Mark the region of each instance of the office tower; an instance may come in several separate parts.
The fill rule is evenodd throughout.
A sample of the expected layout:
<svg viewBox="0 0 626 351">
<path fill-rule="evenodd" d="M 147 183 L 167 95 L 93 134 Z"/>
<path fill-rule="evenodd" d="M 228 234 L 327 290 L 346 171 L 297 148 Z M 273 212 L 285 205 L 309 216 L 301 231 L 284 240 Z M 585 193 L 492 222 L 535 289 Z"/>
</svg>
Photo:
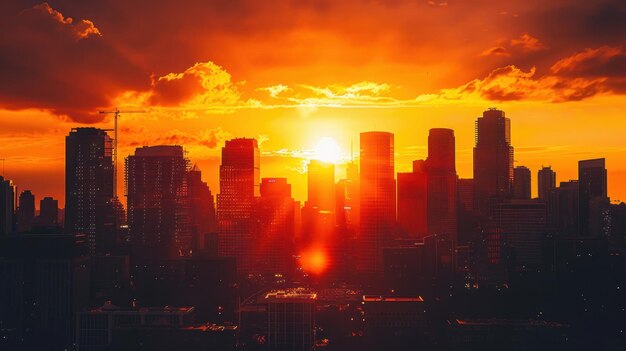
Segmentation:
<svg viewBox="0 0 626 351">
<path fill-rule="evenodd" d="M 270 350 L 277 351 L 310 351 L 315 349 L 315 308 L 317 295 L 313 293 L 296 290 L 270 292 L 266 295 L 268 322 L 267 327 L 268 337 L 267 342 Z"/>
<path fill-rule="evenodd" d="M 260 176 L 259 169 L 260 153 L 256 139 L 238 138 L 227 141 L 222 149 L 222 162 L 220 168 L 220 193 L 217 197 L 218 241 L 218 251 L 220 256 L 235 257 L 237 262 L 237 269 L 239 273 L 245 273 L 255 270 L 255 264 L 251 257 L 252 241 L 252 225 L 255 197 L 260 196 Z"/>
<path fill-rule="evenodd" d="M 35 218 L 35 198 L 30 190 L 26 190 L 20 193 L 19 199 L 19 203 L 17 213 L 17 221 L 18 231 L 21 232 L 29 231 L 33 227 Z"/>
<path fill-rule="evenodd" d="M 254 259 L 256 263 L 256 273 L 280 274 L 291 273 L 293 266 L 290 259 L 293 254 L 293 247 L 295 232 L 295 202 L 291 195 L 291 187 L 286 178 L 262 178 L 260 188 L 260 196 L 257 200 L 256 209 L 256 218 L 258 227 L 255 231 L 253 250 Z"/>
<path fill-rule="evenodd" d="M 360 218 L 361 224 L 358 238 L 357 261 L 357 270 L 366 273 L 381 273 L 382 267 L 382 247 L 392 238 L 396 214 L 396 201 L 394 171 L 394 134 L 386 132 L 366 132 L 360 134 L 360 154 L 361 168 L 360 179 L 361 213 Z"/>
<path fill-rule="evenodd" d="M 58 200 L 54 199 L 51 197 L 44 197 L 40 202 L 39 225 L 45 227 L 58 225 Z"/>
<path fill-rule="evenodd" d="M 428 157 L 426 161 L 427 179 L 428 235 L 434 235 L 443 236 L 455 242 L 457 239 L 457 205 L 456 198 L 457 194 L 456 183 L 457 178 L 455 164 L 455 141 L 453 129 L 435 128 L 429 131 L 428 142 Z"/>
<path fill-rule="evenodd" d="M 546 167 L 542 167 L 538 172 L 538 197 L 544 201 L 547 200 L 551 191 L 556 188 L 556 172 L 553 171 L 550 166 Z"/>
<path fill-rule="evenodd" d="M 484 216 L 489 214 L 493 204 L 511 196 L 513 177 L 513 147 L 511 146 L 510 121 L 503 111 L 492 108 L 484 112 L 482 116 L 477 119 L 475 129 L 475 140 L 473 168 L 474 174 L 474 208 L 477 213 Z"/>
<path fill-rule="evenodd" d="M 70 233 L 82 233 L 87 235 L 90 254 L 105 250 L 114 239 L 112 202 L 113 198 L 113 181 L 112 140 L 104 130 L 95 128 L 74 128 L 66 138 L 66 168 L 65 177 L 66 185 L 65 232 Z"/>
<path fill-rule="evenodd" d="M 198 166 L 194 165 L 191 170 L 187 173 L 187 185 L 189 201 L 189 208 L 190 224 L 197 240 L 194 244 L 198 249 L 207 249 L 206 236 L 215 232 L 217 228 L 217 223 L 215 210 L 214 197 L 207 183 L 202 181 L 202 173 Z"/>
<path fill-rule="evenodd" d="M 569 237 L 578 236 L 580 232 L 579 227 L 580 223 L 579 216 L 579 183 L 576 179 L 565 182 L 560 182 L 560 186 L 551 191 L 547 202 L 547 211 L 548 225 L 550 229 L 560 236 L 565 237 Z"/>
<path fill-rule="evenodd" d="M 590 234 L 589 222 L 590 216 L 590 205 L 593 200 L 600 201 L 604 200 L 608 203 L 607 192 L 607 171 L 605 167 L 605 158 L 584 160 L 579 161 L 578 166 L 579 196 L 579 219 L 580 223 L 579 227 L 581 235 L 586 236 Z M 597 197 L 601 200 L 596 200 Z"/>
<path fill-rule="evenodd" d="M 182 146 L 163 146 L 148 146 L 137 148 L 134 154 L 126 157 L 126 189 L 129 233 L 132 245 L 144 255 L 171 256 L 185 255 L 192 245 L 192 239 L 189 232 L 189 213 L 181 213 L 188 209 L 186 175 L 190 162 L 185 158 Z"/>
<path fill-rule="evenodd" d="M 14 208 L 15 192 L 15 188 L 11 180 L 6 180 L 0 175 L 0 236 L 6 236 L 10 234 L 14 231 Z"/>
<path fill-rule="evenodd" d="M 513 197 L 517 199 L 531 199 L 531 174 L 530 169 L 524 166 L 519 166 L 514 168 L 513 193 Z"/>
<path fill-rule="evenodd" d="M 421 239 L 426 235 L 428 230 L 427 221 L 428 208 L 427 204 L 427 177 L 424 162 L 424 160 L 415 160 L 413 163 L 413 171 L 405 173 L 398 173 L 397 178 L 397 215 L 398 225 L 400 229 L 408 238 Z"/>
<path fill-rule="evenodd" d="M 458 233 L 457 244 L 461 245 L 465 245 L 475 241 L 478 237 L 480 232 L 480 225 L 479 220 L 475 214 L 473 205 L 474 197 L 474 182 L 472 178 L 459 178 L 457 181 L 457 185 L 458 223 L 457 227 Z M 466 250 L 470 250 L 469 246 Z"/>
<path fill-rule="evenodd" d="M 502 247 L 502 254 L 507 257 L 507 262 L 517 270 L 535 270 L 540 268 L 542 244 L 547 231 L 546 212 L 546 207 L 543 202 L 535 200 L 518 200 L 516 199 L 497 204 L 494 208 L 494 218 L 495 224 L 500 231 Z"/>
<path fill-rule="evenodd" d="M 319 211 L 323 211 L 334 212 L 335 208 L 335 166 L 333 163 L 329 163 L 317 160 L 310 160 L 307 170 L 308 179 L 307 186 L 307 192 L 308 196 L 307 204 Z"/>
<path fill-rule="evenodd" d="M 349 231 L 354 232 L 359 228 L 360 222 L 360 177 L 357 163 L 353 162 L 346 165 L 346 176 L 345 199 L 344 207 L 346 219 L 346 225 Z"/>
<path fill-rule="evenodd" d="M 474 190 L 473 192 L 474 180 L 471 178 L 458 178 L 457 181 L 457 201 L 460 208 L 469 213 L 473 213 Z"/>
</svg>

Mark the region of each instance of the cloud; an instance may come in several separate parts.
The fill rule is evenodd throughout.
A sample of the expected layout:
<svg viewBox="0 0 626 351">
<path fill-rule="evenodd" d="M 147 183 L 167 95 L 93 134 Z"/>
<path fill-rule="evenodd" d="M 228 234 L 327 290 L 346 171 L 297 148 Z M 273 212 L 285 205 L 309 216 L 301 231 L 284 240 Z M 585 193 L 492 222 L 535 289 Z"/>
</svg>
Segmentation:
<svg viewBox="0 0 626 351">
<path fill-rule="evenodd" d="M 496 46 L 498 47 L 493 47 L 485 50 L 479 55 L 481 56 L 510 56 L 510 54 L 506 48 L 502 46 Z"/>
<path fill-rule="evenodd" d="M 225 131 L 220 127 L 210 129 L 206 129 L 191 133 L 175 129 L 167 133 L 161 133 L 153 135 L 138 134 L 143 135 L 143 139 L 136 139 L 128 142 L 127 146 L 135 147 L 147 145 L 183 145 L 186 147 L 198 147 L 198 146 L 210 149 L 216 149 L 221 146 L 224 142 L 232 137 L 232 134 Z"/>
<path fill-rule="evenodd" d="M 530 52 L 543 50 L 547 47 L 536 38 L 527 33 L 523 33 L 519 38 L 510 40 L 510 46 L 522 48 L 521 49 L 526 52 Z"/>
<path fill-rule="evenodd" d="M 91 123 L 101 121 L 104 116 L 97 114 L 97 109 L 111 106 L 112 98 L 126 90 L 141 90 L 149 87 L 149 79 L 146 73 L 116 49 L 104 41 L 101 31 L 92 21 L 84 19 L 76 21 L 51 7 L 47 2 L 30 8 L 3 13 L 0 23 L 0 31 L 11 35 L 0 35 L 0 105 L 0 109 L 19 110 L 33 108 L 47 111 L 58 116 L 78 122 Z"/>
<path fill-rule="evenodd" d="M 626 78 L 626 53 L 622 47 L 617 47 L 604 46 L 594 49 L 589 48 L 584 51 L 562 59 L 553 64 L 550 69 L 553 74 L 568 77 L 600 78 L 605 77 L 609 79 L 616 78 Z"/>
</svg>

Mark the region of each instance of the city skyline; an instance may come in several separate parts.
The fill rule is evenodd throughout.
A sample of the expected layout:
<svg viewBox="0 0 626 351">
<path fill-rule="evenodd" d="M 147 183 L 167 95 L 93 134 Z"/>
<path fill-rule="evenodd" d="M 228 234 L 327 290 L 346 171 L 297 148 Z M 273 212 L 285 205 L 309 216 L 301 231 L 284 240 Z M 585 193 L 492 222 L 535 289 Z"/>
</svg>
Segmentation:
<svg viewBox="0 0 626 351">
<path fill-rule="evenodd" d="M 255 4 L 245 1 L 229 6 L 196 3 L 179 6 L 177 16 L 166 18 L 156 2 L 146 20 L 121 22 L 100 4 L 85 5 L 65 2 L 31 3 L 9 0 L 3 19 L 19 40 L 2 42 L 2 75 L 21 85 L 3 86 L 0 92 L 0 122 L 3 126 L 0 157 L 5 159 L 5 176 L 20 184 L 29 184 L 34 193 L 52 195 L 64 208 L 62 140 L 67 130 L 81 125 L 112 129 L 112 116 L 97 114 L 101 110 L 121 109 L 144 110 L 148 113 L 123 115 L 120 120 L 120 161 L 138 146 L 183 143 L 212 189 L 217 189 L 220 148 L 225 140 L 237 136 L 259 139 L 262 152 L 263 177 L 284 176 L 290 179 L 295 199 L 305 201 L 306 188 L 305 163 L 319 139 L 332 137 L 348 160 L 352 142 L 358 149 L 358 132 L 372 130 L 390 131 L 396 135 L 397 172 L 410 171 L 412 159 L 426 157 L 425 137 L 431 127 L 455 129 L 459 177 L 472 177 L 473 119 L 490 105 L 506 111 L 517 126 L 511 140 L 517 147 L 517 163 L 534 171 L 549 163 L 558 173 L 558 182 L 576 178 L 576 160 L 606 157 L 609 171 L 609 190 L 615 199 L 626 199 L 626 184 L 616 181 L 626 175 L 626 155 L 621 134 L 624 104 L 620 63 L 624 61 L 622 7 L 617 1 L 604 1 L 573 5 L 566 1 L 551 2 L 550 6 L 533 6 L 533 2 L 515 1 L 496 6 L 476 6 L 459 2 L 395 1 L 306 4 Z M 167 46 L 155 38 L 153 47 L 140 37 L 159 23 L 176 23 L 181 31 L 193 33 L 198 42 L 183 39 L 185 35 L 166 35 Z M 114 7 L 129 18 L 146 9 L 140 5 L 118 5 Z M 546 21 L 558 12 L 567 17 L 556 32 L 549 29 Z M 353 6 L 361 21 L 342 22 L 338 19 Z M 275 23 L 268 19 L 287 11 L 299 14 L 300 21 L 285 18 Z M 33 83 L 33 76 L 24 74 L 42 65 L 50 68 Z M 80 63 L 66 54 L 73 51 L 90 59 Z M 56 94 L 55 81 L 67 86 L 67 94 Z M 35 38 L 42 38 L 51 47 L 39 46 Z M 39 171 L 47 174 L 45 182 L 34 175 Z M 245 37 L 249 30 L 258 30 L 259 36 Z M 223 22 L 234 16 L 247 21 Z M 199 15 L 222 20 L 201 21 Z M 177 22 L 182 15 L 196 20 Z M 452 22 L 462 30 L 441 25 Z M 278 46 L 298 47 L 288 52 Z M 60 33 L 50 39 L 47 32 Z M 106 63 L 96 57 L 109 57 Z"/>
</svg>

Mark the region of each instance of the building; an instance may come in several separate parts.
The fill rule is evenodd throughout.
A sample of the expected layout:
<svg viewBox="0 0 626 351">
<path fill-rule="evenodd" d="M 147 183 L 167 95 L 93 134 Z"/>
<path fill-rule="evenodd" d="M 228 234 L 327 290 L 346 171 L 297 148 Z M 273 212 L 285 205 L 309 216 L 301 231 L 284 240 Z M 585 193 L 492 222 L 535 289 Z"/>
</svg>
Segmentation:
<svg viewBox="0 0 626 351">
<path fill-rule="evenodd" d="M 559 186 L 550 192 L 547 203 L 547 217 L 549 229 L 560 236 L 571 237 L 578 236 L 580 232 L 579 207 L 579 183 L 576 179 L 565 182 L 561 182 Z"/>
<path fill-rule="evenodd" d="M 266 294 L 265 298 L 267 305 L 267 341 L 269 349 L 275 351 L 309 351 L 314 349 L 315 343 L 315 312 L 317 295 L 311 292 L 296 289 L 292 290 L 277 291 Z"/>
<path fill-rule="evenodd" d="M 427 219 L 428 235 L 435 235 L 444 236 L 456 243 L 457 237 L 457 203 L 456 199 L 457 193 L 456 182 L 457 178 L 455 164 L 455 142 L 454 131 L 450 129 L 438 128 L 434 128 L 429 130 L 428 143 L 428 157 L 426 161 L 427 181 Z"/>
<path fill-rule="evenodd" d="M 360 231 L 358 237 L 356 261 L 357 270 L 364 273 L 381 273 L 382 267 L 382 248 L 392 238 L 396 217 L 396 191 L 394 167 L 394 134 L 386 132 L 366 132 L 360 134 L 360 160 L 361 164 L 360 183 L 360 196 L 361 200 L 360 209 Z"/>
<path fill-rule="evenodd" d="M 530 169 L 524 166 L 518 166 L 514 168 L 513 193 L 513 197 L 516 199 L 531 199 L 531 174 Z"/>
<path fill-rule="evenodd" d="M 508 258 L 506 260 L 514 266 L 516 270 L 528 270 L 539 269 L 541 262 L 542 244 L 547 232 L 546 207 L 544 203 L 536 200 L 510 200 L 496 205 L 494 209 L 494 218 L 495 224 L 499 230 L 501 237 L 501 253 Z"/>
<path fill-rule="evenodd" d="M 195 312 L 193 307 L 160 307 L 122 308 L 112 305 L 109 301 L 101 307 L 77 313 L 76 322 L 76 343 L 78 351 L 91 351 L 108 350 L 111 344 L 113 333 L 115 329 L 135 327 L 138 326 L 176 326 L 180 327 L 190 325 L 194 322 Z"/>
<path fill-rule="evenodd" d="M 397 219 L 399 228 L 406 237 L 416 239 L 422 238 L 427 235 L 428 229 L 427 217 L 428 218 L 427 176 L 423 160 L 415 160 L 413 163 L 413 172 L 397 173 Z"/>
<path fill-rule="evenodd" d="M 514 150 L 511 144 L 511 130 L 509 118 L 505 117 L 504 111 L 493 108 L 483 112 L 483 116 L 477 119 L 475 129 L 475 140 L 473 168 L 474 174 L 474 208 L 477 213 L 484 216 L 489 215 L 492 206 L 506 198 L 511 197 L 513 181 L 513 158 Z"/>
<path fill-rule="evenodd" d="M 220 193 L 217 197 L 218 241 L 218 251 L 220 256 L 232 257 L 236 258 L 238 272 L 245 274 L 255 270 L 255 263 L 252 259 L 253 237 L 253 222 L 255 198 L 260 195 L 260 171 L 259 167 L 260 153 L 256 139 L 238 138 L 227 141 L 222 149 L 222 162 L 220 168 Z"/>
<path fill-rule="evenodd" d="M 191 246 L 195 250 L 207 250 L 212 246 L 208 243 L 207 236 L 215 234 L 217 229 L 217 223 L 214 198 L 212 193 L 207 183 L 202 180 L 202 173 L 198 166 L 194 165 L 191 170 L 187 173 L 187 187 L 189 210 L 189 219 L 194 239 Z"/>
<path fill-rule="evenodd" d="M 95 128 L 74 128 L 66 138 L 66 150 L 65 189 L 66 193 L 65 220 L 65 231 L 70 234 L 82 233 L 87 235 L 90 252 L 106 251 L 115 239 L 114 216 L 112 204 L 114 187 L 114 169 L 112 156 L 113 148 L 112 140 L 104 130 Z"/>
<path fill-rule="evenodd" d="M 546 167 L 542 167 L 538 172 L 537 178 L 538 180 L 538 198 L 544 200 L 542 201 L 547 201 L 551 191 L 556 188 L 556 172 L 553 171 L 550 166 Z"/>
<path fill-rule="evenodd" d="M 255 233 L 253 252 L 256 264 L 256 273 L 292 273 L 293 265 L 291 258 L 294 252 L 295 226 L 295 202 L 291 195 L 291 187 L 286 178 L 262 178 L 260 188 L 260 196 L 255 207 L 257 226 Z"/>
<path fill-rule="evenodd" d="M 58 200 L 54 199 L 51 197 L 45 197 L 40 200 L 40 212 L 38 222 L 39 225 L 45 227 L 55 226 L 58 225 L 59 210 L 58 205 Z"/>
<path fill-rule="evenodd" d="M 604 158 L 599 159 L 581 160 L 578 164 L 579 200 L 579 224 L 580 235 L 587 236 L 591 234 L 590 224 L 590 215 L 591 203 L 599 197 L 599 201 L 608 201 L 607 192 L 607 172 Z"/>
<path fill-rule="evenodd" d="M 458 178 L 457 181 L 457 199 L 460 208 L 469 213 L 473 213 L 474 185 L 474 180 L 471 178 Z"/>
<path fill-rule="evenodd" d="M 26 190 L 20 193 L 19 199 L 19 203 L 17 211 L 17 224 L 18 232 L 25 232 L 31 230 L 34 225 L 35 219 L 35 198 L 30 190 Z"/>
<path fill-rule="evenodd" d="M 14 203 L 15 199 L 15 188 L 11 180 L 6 180 L 0 175 L 0 236 L 6 236 L 14 232 L 14 211 L 15 207 Z"/>
<path fill-rule="evenodd" d="M 126 190 L 128 213 L 128 222 L 130 239 L 133 246 L 141 255 L 150 255 L 171 257 L 187 255 L 193 245 L 194 239 L 191 232 L 187 182 L 187 172 L 189 168 L 189 161 L 185 158 L 182 146 L 172 145 L 138 147 L 133 155 L 126 157 Z"/>
</svg>

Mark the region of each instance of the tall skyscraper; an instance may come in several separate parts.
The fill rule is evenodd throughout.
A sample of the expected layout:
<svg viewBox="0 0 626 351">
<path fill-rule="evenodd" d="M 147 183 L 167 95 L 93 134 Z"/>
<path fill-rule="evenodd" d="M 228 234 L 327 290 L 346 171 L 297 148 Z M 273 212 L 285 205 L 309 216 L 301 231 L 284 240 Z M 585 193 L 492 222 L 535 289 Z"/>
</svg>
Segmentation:
<svg viewBox="0 0 626 351">
<path fill-rule="evenodd" d="M 0 236 L 5 236 L 11 234 L 14 230 L 14 212 L 15 188 L 11 180 L 6 180 L 0 175 Z"/>
<path fill-rule="evenodd" d="M 307 205 L 317 209 L 319 211 L 325 211 L 334 212 L 335 208 L 335 164 L 316 160 L 310 160 L 307 171 L 308 180 L 307 184 L 308 196 Z"/>
<path fill-rule="evenodd" d="M 66 138 L 66 170 L 65 174 L 66 186 L 65 229 L 67 233 L 82 233 L 87 235 L 89 252 L 93 253 L 104 250 L 114 240 L 115 232 L 113 224 L 113 179 L 112 140 L 104 130 L 95 128 L 74 128 Z"/>
<path fill-rule="evenodd" d="M 531 199 L 531 174 L 530 169 L 524 166 L 519 166 L 514 168 L 513 194 L 513 197 L 517 199 Z"/>
<path fill-rule="evenodd" d="M 567 237 L 573 237 L 579 235 L 580 231 L 579 208 L 579 183 L 576 179 L 565 182 L 560 182 L 560 186 L 551 191 L 547 203 L 547 216 L 549 228 L 560 236 Z"/>
<path fill-rule="evenodd" d="M 483 112 L 483 116 L 478 118 L 476 122 L 475 131 L 474 164 L 473 163 L 474 179 L 475 211 L 481 215 L 489 215 L 494 204 L 510 197 L 512 192 L 513 176 L 513 158 L 514 150 L 511 144 L 511 131 L 509 118 L 505 117 L 504 111 L 493 108 Z"/>
<path fill-rule="evenodd" d="M 134 154 L 126 157 L 126 192 L 127 200 L 129 233 L 133 246 L 145 255 L 166 256 L 174 256 L 185 255 L 192 245 L 189 223 L 189 213 L 181 212 L 189 209 L 189 204 L 185 202 L 187 195 L 186 173 L 190 162 L 185 158 L 182 146 L 161 145 L 137 148 Z"/>
<path fill-rule="evenodd" d="M 199 249 L 206 249 L 208 244 L 205 239 L 209 234 L 217 232 L 217 224 L 214 199 L 213 195 L 207 183 L 202 180 L 202 173 L 198 166 L 194 165 L 191 170 L 187 173 L 187 190 L 189 201 L 189 206 L 190 224 L 193 229 L 194 235 L 196 239 L 193 246 Z"/>
<path fill-rule="evenodd" d="M 26 190 L 21 192 L 19 198 L 19 203 L 17 213 L 17 224 L 19 232 L 25 232 L 31 230 L 34 224 L 35 216 L 35 198 L 30 190 Z"/>
<path fill-rule="evenodd" d="M 424 160 L 415 160 L 413 163 L 413 172 L 397 173 L 397 214 L 398 226 L 408 238 L 417 239 L 427 236 L 428 226 L 427 220 L 428 216 L 427 189 L 427 177 Z"/>
<path fill-rule="evenodd" d="M 394 134 L 386 132 L 366 132 L 360 134 L 360 151 L 361 171 L 360 176 L 361 214 L 360 218 L 361 224 L 358 238 L 359 246 L 357 250 L 357 270 L 366 273 L 382 273 L 382 249 L 392 237 L 396 214 L 396 201 L 394 171 Z"/>
<path fill-rule="evenodd" d="M 40 209 L 39 222 L 38 220 L 39 225 L 46 227 L 47 226 L 54 226 L 58 225 L 58 215 L 59 217 L 58 210 L 59 212 L 58 205 L 58 200 L 54 199 L 51 197 L 45 197 L 40 200 Z"/>
<path fill-rule="evenodd" d="M 345 200 L 344 206 L 345 212 L 347 229 L 352 232 L 358 230 L 360 223 L 360 177 L 357 163 L 352 162 L 346 165 L 346 177 Z"/>
<path fill-rule="evenodd" d="M 253 254 L 256 265 L 256 273 L 290 273 L 293 266 L 290 259 L 293 255 L 295 231 L 295 202 L 291 195 L 291 187 L 286 178 L 263 178 L 260 187 L 260 196 L 257 200 L 256 211 L 256 218 L 258 227 L 255 231 Z"/>
<path fill-rule="evenodd" d="M 428 157 L 426 161 L 427 176 L 428 230 L 428 235 L 438 235 L 443 236 L 456 242 L 457 238 L 457 204 L 456 199 L 457 193 L 456 182 L 457 178 L 455 164 L 455 142 L 454 131 L 450 129 L 438 128 L 434 128 L 429 131 L 428 142 Z"/>
<path fill-rule="evenodd" d="M 583 236 L 589 235 L 590 231 L 589 225 L 590 213 L 590 204 L 594 201 L 604 201 L 608 202 L 607 191 L 607 171 L 605 167 L 605 158 L 598 159 L 582 160 L 578 162 L 579 199 L 579 210 L 580 232 Z"/>
<path fill-rule="evenodd" d="M 218 239 L 218 251 L 220 256 L 235 257 L 237 262 L 237 269 L 239 273 L 247 273 L 255 269 L 251 253 L 252 249 L 253 220 L 255 197 L 260 196 L 260 171 L 259 167 L 260 153 L 256 139 L 238 138 L 227 141 L 222 149 L 222 162 L 220 168 L 220 193 L 217 197 Z"/>
<path fill-rule="evenodd" d="M 553 171 L 550 166 L 546 167 L 542 167 L 538 172 L 538 195 L 539 199 L 546 201 L 548 198 L 551 191 L 556 188 L 556 172 Z"/>
</svg>

